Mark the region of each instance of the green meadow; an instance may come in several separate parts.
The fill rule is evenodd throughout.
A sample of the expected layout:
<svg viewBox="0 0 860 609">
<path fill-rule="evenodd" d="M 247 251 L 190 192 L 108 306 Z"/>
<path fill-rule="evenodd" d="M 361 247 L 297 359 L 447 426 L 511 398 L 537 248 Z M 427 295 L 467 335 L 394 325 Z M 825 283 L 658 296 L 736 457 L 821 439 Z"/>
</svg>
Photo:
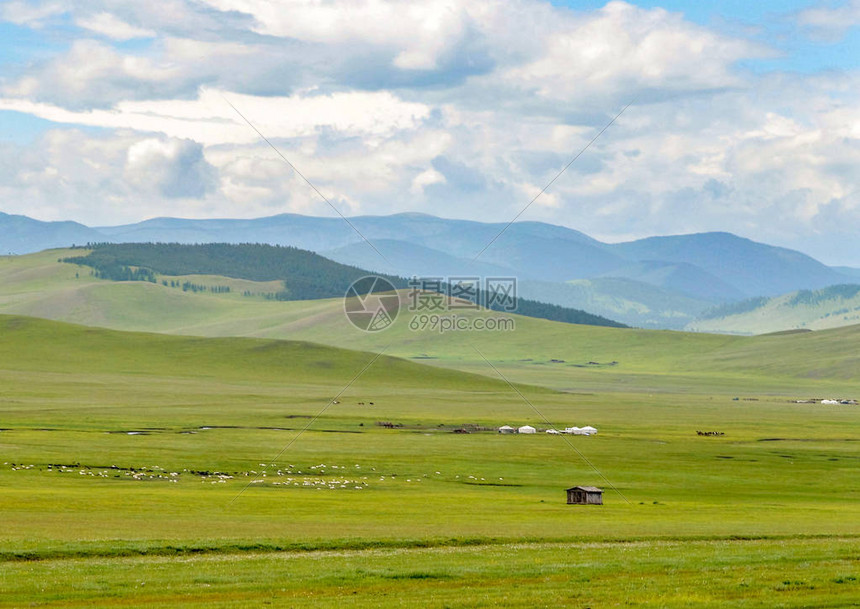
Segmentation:
<svg viewBox="0 0 860 609">
<path fill-rule="evenodd" d="M 406 310 L 408 295 L 404 293 L 400 318 L 387 332 L 369 334 L 357 332 L 345 318 L 341 299 L 282 302 L 267 301 L 259 295 L 273 291 L 273 282 L 259 283 L 217 276 L 159 277 L 159 283 L 105 281 L 89 276 L 89 268 L 57 262 L 61 258 L 82 253 L 78 250 L 53 250 L 26 256 L 0 258 L 0 313 L 38 317 L 113 329 L 211 337 L 247 337 L 298 340 L 354 350 L 380 352 L 426 364 L 484 374 L 495 374 L 486 359 L 511 380 L 569 391 L 590 390 L 720 393 L 766 392 L 778 395 L 824 391 L 849 394 L 858 384 L 860 326 L 786 335 L 747 337 L 667 331 L 625 330 L 566 324 L 509 314 L 464 310 L 450 312 L 469 321 L 477 317 L 505 317 L 515 321 L 515 331 L 444 332 L 420 325 L 417 331 L 409 325 L 418 316 Z M 227 294 L 193 293 L 161 285 L 160 280 L 186 281 L 213 286 L 229 285 L 233 291 Z"/>
<path fill-rule="evenodd" d="M 301 607 L 339 606 L 362 607 L 618 607 L 842 607 L 857 606 L 856 539 L 805 539 L 801 540 L 741 540 L 550 543 L 546 542 L 410 548 L 344 549 L 307 552 L 258 552 L 188 556 L 101 557 L 10 563 L 0 573 L 9 596 L 0 600 L 0 606 L 18 606 L 8 598 L 35 599 L 42 606 L 208 607 L 278 606 Z"/>
<path fill-rule="evenodd" d="M 411 329 L 408 311 L 387 331 L 366 335 L 347 324 L 340 299 L 276 303 L 262 297 L 277 285 L 216 276 L 164 277 L 160 280 L 231 287 L 231 293 L 187 292 L 160 283 L 99 281 L 76 266 L 56 262 L 66 251 L 0 259 L 0 435 L 0 607 L 31 606 L 369 606 L 472 607 L 476 606 L 843 607 L 860 603 L 860 406 L 795 403 L 809 398 L 860 398 L 860 326 L 813 332 L 747 337 L 576 326 L 513 315 L 514 331 L 450 332 Z M 595 425 L 597 436 L 499 435 L 494 430 L 502 424 L 553 427 Z M 592 484 L 606 490 L 601 507 L 566 506 L 565 487 Z M 501 313 L 456 311 L 468 320 Z"/>
<path fill-rule="evenodd" d="M 860 442 L 857 405 L 794 404 L 805 397 L 856 397 L 856 329 L 752 338 L 578 327 L 518 318 L 518 329 L 502 337 L 409 334 L 398 326 L 370 338 L 389 350 L 382 356 L 354 349 L 368 336 L 348 332 L 328 338 L 350 350 L 309 342 L 234 337 L 208 338 L 125 332 L 4 315 L 0 319 L 0 561 L 0 606 L 245 606 L 270 604 L 292 606 L 582 606 L 845 607 L 860 600 Z M 495 427 L 528 423 L 538 428 L 595 425 L 597 436 L 498 435 Z M 566 506 L 564 488 L 578 484 L 605 488 L 603 507 Z M 719 437 L 697 436 L 696 430 L 723 432 Z"/>
</svg>

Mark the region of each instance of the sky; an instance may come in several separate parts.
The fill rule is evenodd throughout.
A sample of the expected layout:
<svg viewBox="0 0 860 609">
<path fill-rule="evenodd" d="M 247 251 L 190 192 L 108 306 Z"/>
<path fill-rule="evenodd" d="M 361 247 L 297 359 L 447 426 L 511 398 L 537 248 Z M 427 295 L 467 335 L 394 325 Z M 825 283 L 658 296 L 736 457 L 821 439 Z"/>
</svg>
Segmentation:
<svg viewBox="0 0 860 609">
<path fill-rule="evenodd" d="M 860 265 L 860 24 L 860 1 L 664 1 L 411 0 L 403 3 L 380 0 L 163 0 L 159 2 L 8 0 L 0 4 L 0 211 L 47 220 L 74 220 L 93 226 L 134 222 L 157 216 L 251 218 L 287 212 L 330 217 L 337 213 L 237 114 L 238 109 L 344 216 L 414 212 L 489 222 L 507 222 L 514 217 L 569 226 L 611 243 L 654 235 L 722 231 L 806 252 L 829 264 Z M 527 204 L 625 107 L 618 119 L 525 210 Z"/>
</svg>

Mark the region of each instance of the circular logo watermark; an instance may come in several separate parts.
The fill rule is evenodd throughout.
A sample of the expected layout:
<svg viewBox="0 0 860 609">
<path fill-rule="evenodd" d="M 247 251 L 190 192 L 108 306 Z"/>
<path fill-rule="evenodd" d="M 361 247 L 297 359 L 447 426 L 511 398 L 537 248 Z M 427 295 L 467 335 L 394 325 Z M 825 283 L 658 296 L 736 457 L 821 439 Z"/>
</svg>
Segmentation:
<svg viewBox="0 0 860 609">
<path fill-rule="evenodd" d="M 351 283 L 344 297 L 344 308 L 346 316 L 353 325 L 363 331 L 372 332 L 382 331 L 392 325 L 396 319 L 400 308 L 400 298 L 394 285 L 386 279 L 378 276 L 365 276 Z"/>
</svg>

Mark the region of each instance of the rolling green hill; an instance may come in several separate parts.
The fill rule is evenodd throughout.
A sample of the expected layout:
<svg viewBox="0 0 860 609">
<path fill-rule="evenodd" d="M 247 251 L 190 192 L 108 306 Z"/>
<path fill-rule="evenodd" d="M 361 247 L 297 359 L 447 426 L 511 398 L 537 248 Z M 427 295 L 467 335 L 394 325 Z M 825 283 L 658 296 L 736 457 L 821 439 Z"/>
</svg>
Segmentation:
<svg viewBox="0 0 860 609">
<path fill-rule="evenodd" d="M 637 327 L 681 329 L 710 307 L 747 298 L 777 295 L 800 289 L 812 290 L 853 280 L 859 270 L 846 267 L 828 267 L 799 252 L 755 242 L 723 232 L 654 237 L 626 243 L 606 244 L 569 228 L 537 222 L 517 222 L 510 226 L 441 218 L 423 214 L 407 213 L 388 216 L 362 216 L 349 221 L 375 245 L 371 249 L 344 220 L 288 214 L 256 219 L 205 219 L 157 218 L 126 226 L 90 228 L 72 223 L 44 223 L 19 216 L 0 216 L 0 252 L 28 253 L 45 247 L 98 242 L 127 243 L 153 242 L 195 244 L 230 243 L 261 243 L 302 248 L 324 255 L 345 265 L 402 277 L 421 276 L 514 276 L 530 286 L 522 294 L 525 298 L 568 308 L 572 307 Z M 295 276 L 290 298 L 306 292 L 308 297 L 325 297 L 313 277 Z M 558 319 L 557 311 L 545 307 L 522 313 Z M 601 324 L 605 321 L 578 316 L 576 323 Z M 225 274 L 223 260 L 220 268 L 196 273 Z M 475 258 L 490 241 L 492 245 Z"/>
<path fill-rule="evenodd" d="M 607 605 L 621 604 L 634 592 L 641 606 L 662 606 L 670 593 L 680 607 L 705 598 L 713 606 L 769 606 L 776 594 L 785 607 L 849 606 L 857 596 L 856 547 L 858 536 L 856 405 L 794 404 L 789 383 L 770 393 L 768 374 L 814 374 L 816 364 L 856 380 L 857 363 L 846 356 L 858 337 L 844 330 L 755 338 L 699 336 L 672 332 L 640 332 L 540 322 L 556 332 L 531 339 L 525 332 L 499 349 L 558 347 L 576 339 L 588 348 L 627 353 L 631 365 L 599 366 L 588 374 L 608 377 L 606 390 L 561 392 L 421 365 L 399 359 L 299 342 L 238 338 L 202 338 L 112 331 L 31 318 L 0 316 L 0 506 L 5 524 L 0 529 L 0 607 L 56 603 L 60 595 L 76 606 L 249 606 L 258 602 L 309 607 L 343 606 L 344 591 L 367 607 L 407 592 L 415 607 L 434 606 L 442 595 L 453 606 L 468 607 L 492 599 L 492 605 L 540 606 L 549 596 L 562 605 L 571 600 L 569 581 L 585 573 Z M 499 435 L 493 428 L 504 423 L 539 427 L 592 424 L 601 430 L 597 436 Z M 605 506 L 565 506 L 564 489 L 574 483 L 604 486 Z M 696 380 L 695 391 L 680 393 L 675 366 Z M 730 398 L 742 368 L 750 382 L 741 401 Z M 810 390 L 835 390 L 834 378 L 823 373 Z M 700 438 L 695 430 L 720 430 L 725 436 Z M 651 386 L 635 389 L 647 370 Z M 227 298 L 191 292 L 189 298 Z"/>
<path fill-rule="evenodd" d="M 212 276 L 182 276 L 178 278 L 203 285 L 234 285 L 230 293 L 194 292 L 150 282 L 115 282 L 93 278 L 74 265 L 57 263 L 58 251 L 30 256 L 0 259 L 0 312 L 48 318 L 115 329 L 215 337 L 241 336 L 297 340 L 363 351 L 379 351 L 436 366 L 449 367 L 491 376 L 497 374 L 484 360 L 484 356 L 512 380 L 570 390 L 586 389 L 672 387 L 683 391 L 698 386 L 734 394 L 750 387 L 774 390 L 851 389 L 857 381 L 857 350 L 853 346 L 860 337 L 858 327 L 801 335 L 748 338 L 724 335 L 606 328 L 574 325 L 487 311 L 457 311 L 462 319 L 508 318 L 514 321 L 515 330 L 451 332 L 417 324 L 421 316 L 404 311 L 392 327 L 383 332 L 366 334 L 353 327 L 344 316 L 342 299 L 278 302 L 263 297 L 270 284 Z"/>
<path fill-rule="evenodd" d="M 342 608 L 344 593 L 359 606 L 387 605 L 393 597 L 408 595 L 415 607 L 460 606 L 569 604 L 571 578 L 587 579 L 601 594 L 578 597 L 617 606 L 634 594 L 642 606 L 662 606 L 670 593 L 680 607 L 705 598 L 711 606 L 770 606 L 776 594 L 784 607 L 849 606 L 857 596 L 856 557 L 860 504 L 857 500 L 857 405 L 796 404 L 797 397 L 856 397 L 860 389 L 860 327 L 755 338 L 581 326 L 518 316 L 513 332 L 416 332 L 399 320 L 387 331 L 367 335 L 347 325 L 337 300 L 281 302 L 229 292 L 185 291 L 158 283 L 101 281 L 47 256 L 0 263 L 3 307 L 35 308 L 121 325 L 148 325 L 185 333 L 250 331 L 304 338 L 312 342 L 233 337 L 212 338 L 118 331 L 0 314 L 0 514 L 0 607 L 58 603 L 105 607 L 274 605 Z M 597 436 L 501 435 L 496 426 L 530 424 L 539 429 L 589 424 L 600 429 Z M 577 483 L 604 487 L 604 506 L 566 506 L 564 489 Z M 197 285 L 238 281 L 251 291 L 253 281 L 190 275 Z M 697 430 L 721 432 L 717 437 L 699 437 Z M 341 347 L 386 351 L 382 356 Z"/>
<path fill-rule="evenodd" d="M 205 244 L 199 245 L 151 243 L 132 243 L 116 244 L 104 243 L 90 246 L 82 251 L 82 255 L 64 257 L 63 262 L 91 267 L 98 278 L 116 281 L 155 281 L 156 274 L 174 277 L 190 275 L 215 275 L 257 282 L 283 281 L 281 289 L 270 295 L 277 300 L 307 300 L 341 297 L 353 281 L 369 273 L 357 267 L 336 263 L 309 251 L 296 248 L 255 244 Z M 406 280 L 393 276 L 385 276 L 396 288 L 407 288 Z"/>
<path fill-rule="evenodd" d="M 347 380 L 375 359 L 373 354 L 311 343 L 279 340 L 246 338 L 196 338 L 147 333 L 128 333 L 26 317 L 0 315 L 0 361 L 6 371 L 46 371 L 87 375 L 122 373 L 143 376 L 162 376 L 176 378 L 216 378 L 221 382 L 238 382 L 249 383 L 276 378 L 282 383 L 325 384 Z M 428 367 L 405 360 L 383 355 L 362 376 L 363 382 L 394 387 L 405 385 L 411 388 L 445 387 L 456 390 L 498 391 L 508 387 L 501 381 L 441 368 Z"/>
<path fill-rule="evenodd" d="M 215 275 L 258 282 L 282 281 L 282 288 L 272 293 L 258 293 L 253 290 L 244 291 L 243 296 L 261 295 L 271 300 L 288 301 L 342 297 L 352 283 L 371 272 L 334 262 L 312 252 L 295 248 L 255 244 L 204 244 L 200 245 L 136 243 L 124 244 L 103 243 L 91 246 L 83 255 L 60 258 L 63 262 L 90 267 L 95 277 L 115 281 L 144 281 L 157 284 L 157 276 L 162 276 L 160 282 L 167 287 L 180 287 L 185 291 L 230 292 L 230 282 L 214 285 L 201 283 L 177 277 L 192 275 Z M 580 310 L 519 298 L 516 311 L 521 315 L 570 323 L 622 327 L 618 322 Z M 410 284 L 407 279 L 390 275 L 381 275 L 397 288 L 404 289 Z M 477 302 L 487 301 L 479 292 Z M 491 308 L 501 309 L 501 305 L 490 304 Z"/>
<path fill-rule="evenodd" d="M 621 277 L 599 277 L 591 279 L 572 280 L 565 283 L 555 283 L 528 281 L 520 281 L 520 291 L 525 296 L 535 298 L 540 297 L 567 307 L 596 311 L 635 327 L 648 328 L 681 329 L 701 312 L 711 308 L 711 303 L 695 299 L 643 282 Z"/>
<path fill-rule="evenodd" d="M 746 334 L 758 334 L 795 329 L 805 329 L 816 330 L 846 326 L 860 323 L 860 285 L 845 284 L 832 286 L 818 290 L 802 290 L 771 298 L 757 298 L 715 308 L 689 324 L 688 328 L 695 331 Z"/>
</svg>

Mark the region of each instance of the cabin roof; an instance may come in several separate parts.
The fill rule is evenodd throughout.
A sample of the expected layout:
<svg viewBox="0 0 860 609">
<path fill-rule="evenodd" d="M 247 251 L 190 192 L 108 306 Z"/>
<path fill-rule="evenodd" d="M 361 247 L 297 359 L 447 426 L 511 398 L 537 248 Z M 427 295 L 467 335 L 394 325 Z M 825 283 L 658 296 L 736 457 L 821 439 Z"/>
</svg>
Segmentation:
<svg viewBox="0 0 860 609">
<path fill-rule="evenodd" d="M 574 486 L 565 490 L 580 490 L 588 492 L 597 492 L 601 493 L 604 491 L 598 487 L 590 486 Z"/>
</svg>

